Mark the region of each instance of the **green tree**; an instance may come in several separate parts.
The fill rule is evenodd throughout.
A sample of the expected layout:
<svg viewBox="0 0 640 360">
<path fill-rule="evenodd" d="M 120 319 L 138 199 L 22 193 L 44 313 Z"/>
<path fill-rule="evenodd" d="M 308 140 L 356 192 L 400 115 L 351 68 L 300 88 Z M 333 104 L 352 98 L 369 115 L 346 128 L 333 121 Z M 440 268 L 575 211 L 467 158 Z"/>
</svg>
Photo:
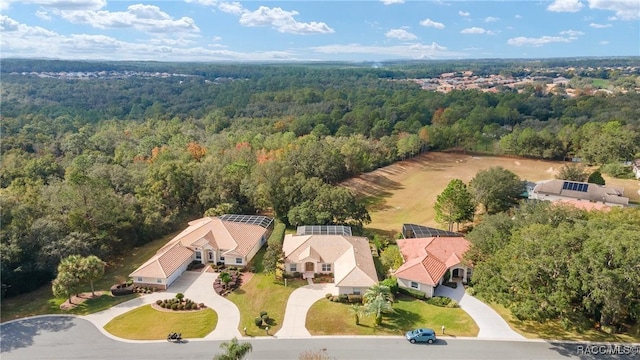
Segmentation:
<svg viewBox="0 0 640 360">
<path fill-rule="evenodd" d="M 605 185 L 605 180 L 602 176 L 601 172 L 598 170 L 597 170 L 592 173 L 589 176 L 587 180 L 588 183 L 592 183 L 600 185 Z"/>
<path fill-rule="evenodd" d="M 365 313 L 371 315 L 375 315 L 375 325 L 378 326 L 382 323 L 382 317 L 384 313 L 390 313 L 394 311 L 392 306 L 392 302 L 386 297 L 382 294 L 378 294 L 377 296 L 368 300 L 365 305 Z"/>
<path fill-rule="evenodd" d="M 224 353 L 214 356 L 213 360 L 242 360 L 248 353 L 252 351 L 252 347 L 251 343 L 247 342 L 240 343 L 237 338 L 234 337 L 233 339 L 227 342 L 223 342 L 219 347 L 224 350 Z"/>
<path fill-rule="evenodd" d="M 105 268 L 105 263 L 100 259 L 94 255 L 90 255 L 90 256 L 83 258 L 81 268 L 82 273 L 81 277 L 89 281 L 91 286 L 92 294 L 95 297 L 94 282 L 100 279 L 104 276 Z"/>
<path fill-rule="evenodd" d="M 452 179 L 445 189 L 437 197 L 435 205 L 436 221 L 443 224 L 447 225 L 449 231 L 453 231 L 453 223 L 458 224 L 458 229 L 460 224 L 468 221 L 472 221 L 475 211 L 475 205 L 472 194 L 468 190 L 466 185 L 460 179 Z"/>
<path fill-rule="evenodd" d="M 78 255 L 71 255 L 61 260 L 61 261 L 57 269 L 57 275 L 52 284 L 52 290 L 55 296 L 60 297 L 65 296 L 69 297 L 69 302 L 71 302 L 71 295 L 76 294 L 83 281 L 83 258 Z"/>
<path fill-rule="evenodd" d="M 228 285 L 229 282 L 231 282 L 232 278 L 230 274 L 228 272 L 224 271 L 225 272 L 220 273 L 219 277 L 221 282 L 224 283 L 224 288 L 226 289 Z"/>
<path fill-rule="evenodd" d="M 282 248 L 282 244 L 278 242 L 279 243 L 272 243 L 268 244 L 263 260 L 263 269 L 265 273 L 272 274 L 278 274 L 279 270 L 281 273 L 284 269 L 284 252 Z"/>
<path fill-rule="evenodd" d="M 355 319 L 355 323 L 356 325 L 360 325 L 360 316 L 362 315 L 363 311 L 362 305 L 358 304 L 352 304 L 349 309 L 352 314 L 354 315 Z"/>
<path fill-rule="evenodd" d="M 380 261 L 385 271 L 385 275 L 389 269 L 398 269 L 402 265 L 403 261 L 401 254 L 397 245 L 390 245 L 383 250 L 380 255 Z"/>
<path fill-rule="evenodd" d="M 484 206 L 486 213 L 492 214 L 508 210 L 518 203 L 525 189 L 525 183 L 519 179 L 517 175 L 510 171 L 498 166 L 490 168 L 486 170 L 479 171 L 476 175 L 470 182 L 469 186 L 476 201 Z"/>
<path fill-rule="evenodd" d="M 556 179 L 568 180 L 571 181 L 584 182 L 587 180 L 588 176 L 584 166 L 581 164 L 575 163 L 571 163 L 565 165 L 560 168 L 557 175 L 556 174 Z"/>
<path fill-rule="evenodd" d="M 379 283 L 373 285 L 367 289 L 363 296 L 364 304 L 378 297 L 382 297 L 385 301 L 393 302 L 394 298 L 392 293 L 390 287 Z"/>
</svg>

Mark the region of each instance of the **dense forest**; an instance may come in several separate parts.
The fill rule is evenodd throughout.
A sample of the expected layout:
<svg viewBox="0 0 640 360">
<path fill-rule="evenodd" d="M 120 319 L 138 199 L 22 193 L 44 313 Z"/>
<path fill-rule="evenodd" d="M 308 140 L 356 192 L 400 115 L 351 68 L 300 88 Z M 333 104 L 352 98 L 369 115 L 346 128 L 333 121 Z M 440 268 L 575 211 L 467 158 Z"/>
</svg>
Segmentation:
<svg viewBox="0 0 640 360">
<path fill-rule="evenodd" d="M 569 97 L 543 92 L 537 84 L 497 92 L 457 91 L 446 93 L 426 91 L 407 78 L 468 69 L 481 72 L 549 71 L 549 66 L 561 66 L 552 62 L 406 63 L 374 68 L 369 64 L 209 64 L 121 63 L 2 60 L 2 167 L 0 171 L 0 248 L 3 297 L 26 292 L 53 279 L 59 259 L 71 254 L 94 255 L 106 259 L 183 226 L 183 220 L 196 216 L 230 213 L 270 213 L 288 225 L 313 224 L 347 224 L 362 228 L 370 220 L 366 209 L 349 190 L 335 185 L 344 179 L 426 151 L 456 149 L 552 159 L 579 156 L 593 164 L 617 163 L 634 158 L 640 153 L 640 94 L 634 91 Z M 97 72 L 96 78 L 77 79 L 59 75 L 63 72 Z M 638 66 L 638 59 L 616 59 L 623 66 Z M 608 71 L 594 75 L 610 77 L 618 75 Z M 58 72 L 57 76 L 41 76 L 46 72 Z"/>
</svg>

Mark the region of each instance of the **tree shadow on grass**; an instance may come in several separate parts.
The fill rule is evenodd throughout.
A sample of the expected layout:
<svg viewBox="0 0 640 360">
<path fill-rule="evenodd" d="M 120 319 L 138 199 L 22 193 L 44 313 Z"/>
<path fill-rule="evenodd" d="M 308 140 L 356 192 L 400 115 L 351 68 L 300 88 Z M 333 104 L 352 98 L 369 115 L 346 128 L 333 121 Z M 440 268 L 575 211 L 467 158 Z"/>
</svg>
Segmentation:
<svg viewBox="0 0 640 360">
<path fill-rule="evenodd" d="M 403 333 L 407 331 L 416 327 L 416 324 L 424 320 L 422 318 L 419 314 L 402 309 L 394 309 L 394 312 L 384 317 L 383 322 L 379 327 L 395 333 Z"/>
<path fill-rule="evenodd" d="M 68 330 L 76 325 L 73 317 L 59 316 L 47 316 L 27 319 L 6 323 L 0 325 L 0 333 L 2 333 L 1 352 L 8 352 L 16 349 L 28 347 L 34 344 L 34 338 L 39 335 L 46 332 L 60 332 Z"/>
</svg>

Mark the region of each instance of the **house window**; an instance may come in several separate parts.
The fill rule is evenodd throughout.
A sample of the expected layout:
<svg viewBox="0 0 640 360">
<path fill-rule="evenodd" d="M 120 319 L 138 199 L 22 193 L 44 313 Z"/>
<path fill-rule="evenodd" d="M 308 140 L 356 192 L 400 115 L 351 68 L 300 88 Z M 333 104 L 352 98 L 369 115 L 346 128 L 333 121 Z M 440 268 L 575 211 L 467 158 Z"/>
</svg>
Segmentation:
<svg viewBox="0 0 640 360">
<path fill-rule="evenodd" d="M 137 280 L 137 282 L 142 282 L 142 277 L 138 277 Z"/>
<path fill-rule="evenodd" d="M 225 262 L 225 260 L 224 256 L 220 256 L 220 262 Z"/>
<path fill-rule="evenodd" d="M 291 264 L 290 265 L 290 271 L 292 272 L 296 272 L 297 270 L 297 264 L 293 263 Z"/>
<path fill-rule="evenodd" d="M 157 283 L 162 283 L 162 279 L 158 278 L 157 281 Z"/>
<path fill-rule="evenodd" d="M 322 271 L 325 272 L 330 272 L 331 270 L 331 264 L 322 264 Z"/>
<path fill-rule="evenodd" d="M 201 251 L 196 251 L 195 254 L 195 259 L 197 260 L 201 260 Z"/>
<path fill-rule="evenodd" d="M 412 281 L 410 285 L 412 287 L 410 288 L 419 289 L 419 284 L 416 282 Z"/>
<path fill-rule="evenodd" d="M 361 288 L 353 288 L 352 294 L 353 293 L 355 295 L 359 295 L 361 294 L 360 289 Z"/>
<path fill-rule="evenodd" d="M 235 261 L 236 264 L 242 264 L 243 262 L 242 258 L 236 258 Z"/>
</svg>

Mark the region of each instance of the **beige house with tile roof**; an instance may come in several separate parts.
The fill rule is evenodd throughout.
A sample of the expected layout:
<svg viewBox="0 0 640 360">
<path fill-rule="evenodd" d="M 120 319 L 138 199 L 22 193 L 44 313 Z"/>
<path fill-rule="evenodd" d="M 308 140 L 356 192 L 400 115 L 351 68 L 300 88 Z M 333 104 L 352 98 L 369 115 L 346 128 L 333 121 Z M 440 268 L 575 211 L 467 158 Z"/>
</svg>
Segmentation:
<svg viewBox="0 0 640 360">
<path fill-rule="evenodd" d="M 189 222 L 189 226 L 165 245 L 151 258 L 129 275 L 133 280 L 134 284 L 141 286 L 151 286 L 162 289 L 166 289 L 185 271 L 191 262 L 196 261 L 203 263 L 222 263 L 232 266 L 245 266 L 265 243 L 272 229 L 272 219 L 261 216 L 225 215 L 219 217 L 207 217 Z"/>
<path fill-rule="evenodd" d="M 588 202 L 601 203 L 610 206 L 624 207 L 628 206 L 629 198 L 623 196 L 624 192 L 624 188 L 609 187 L 591 183 L 555 179 L 538 182 L 529 194 L 529 198 L 546 201 L 575 200 Z"/>
<path fill-rule="evenodd" d="M 404 262 L 394 273 L 400 287 L 409 288 L 424 292 L 428 298 L 433 296 L 435 287 L 443 283 L 445 274 L 448 270 L 452 278 L 461 278 L 466 284 L 471 274 L 471 269 L 463 260 L 463 255 L 470 248 L 470 243 L 463 237 L 430 237 L 426 238 L 415 238 L 396 240 Z"/>
<path fill-rule="evenodd" d="M 285 256 L 285 271 L 290 274 L 295 273 L 301 273 L 304 278 L 313 278 L 315 273 L 333 273 L 334 283 L 340 294 L 363 294 L 371 286 L 378 283 L 378 280 L 368 239 L 364 237 L 332 234 L 295 235 L 289 234 L 284 237 L 283 248 Z"/>
</svg>

